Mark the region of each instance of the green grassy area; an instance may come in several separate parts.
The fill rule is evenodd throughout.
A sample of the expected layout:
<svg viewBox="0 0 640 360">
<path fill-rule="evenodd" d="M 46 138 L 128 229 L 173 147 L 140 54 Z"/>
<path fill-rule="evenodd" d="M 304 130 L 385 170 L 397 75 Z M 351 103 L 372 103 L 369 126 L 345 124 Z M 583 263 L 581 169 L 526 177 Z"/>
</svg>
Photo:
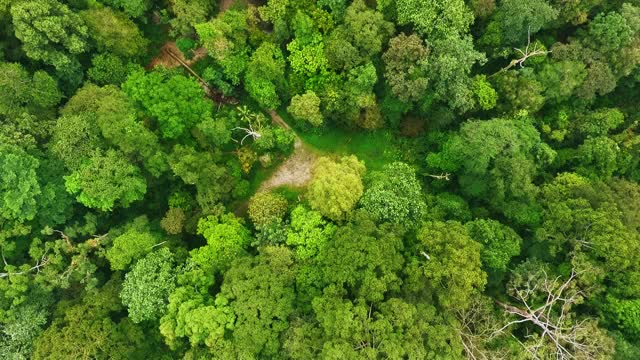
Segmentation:
<svg viewBox="0 0 640 360">
<path fill-rule="evenodd" d="M 297 202 L 300 195 L 304 192 L 304 188 L 295 187 L 289 186 L 282 186 L 273 190 L 273 192 L 280 194 L 286 198 L 290 203 L 295 203 Z"/>
<path fill-rule="evenodd" d="M 331 129 L 321 132 L 299 133 L 300 137 L 308 144 L 318 150 L 324 153 L 343 155 L 355 154 L 360 160 L 363 160 L 368 170 L 380 170 L 385 164 L 401 160 L 401 153 L 394 133 L 387 130 L 353 132 L 337 129 Z"/>
</svg>

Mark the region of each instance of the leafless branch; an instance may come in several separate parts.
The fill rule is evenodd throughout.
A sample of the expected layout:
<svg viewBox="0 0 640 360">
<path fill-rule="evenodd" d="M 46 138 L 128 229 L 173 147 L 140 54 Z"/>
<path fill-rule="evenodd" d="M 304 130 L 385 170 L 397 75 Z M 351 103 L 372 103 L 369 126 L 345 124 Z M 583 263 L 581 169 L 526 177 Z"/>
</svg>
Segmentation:
<svg viewBox="0 0 640 360">
<path fill-rule="evenodd" d="M 599 352 L 599 348 L 585 340 L 584 333 L 588 319 L 579 321 L 575 320 L 570 312 L 572 306 L 581 302 L 584 295 L 583 292 L 573 287 L 574 281 L 578 275 L 574 270 L 566 281 L 561 282 L 559 277 L 550 279 L 544 270 L 542 272 L 543 280 L 534 286 L 530 281 L 521 288 L 512 288 L 514 296 L 521 306 L 516 306 L 499 301 L 495 302 L 504 309 L 506 313 L 517 318 L 494 332 L 492 336 L 503 333 L 506 329 L 517 324 L 531 323 L 538 332 L 524 336 L 529 340 L 534 340 L 526 344 L 525 349 L 535 357 L 538 350 L 549 343 L 554 349 L 556 359 L 562 360 L 578 358 L 592 358 Z M 541 306 L 532 306 L 534 296 L 541 296 L 545 300 Z"/>
<path fill-rule="evenodd" d="M 513 59 L 508 65 L 492 75 L 491 77 L 508 70 L 515 66 L 520 66 L 522 69 L 526 60 L 532 57 L 537 56 L 546 55 L 552 52 L 551 50 L 538 49 L 538 42 L 535 43 L 531 50 L 531 46 L 530 27 L 528 29 L 527 44 L 524 50 L 517 48 L 513 49 L 519 53 L 520 53 L 521 57 L 517 59 Z"/>
<path fill-rule="evenodd" d="M 262 135 L 255 130 L 253 128 L 251 124 L 249 124 L 249 128 L 237 127 L 233 128 L 232 131 L 235 130 L 241 130 L 243 131 L 247 134 L 241 139 L 240 144 L 243 145 L 244 140 L 248 137 L 252 137 L 255 142 L 259 137 L 260 139 Z M 239 142 L 237 140 L 233 139 L 235 142 Z"/>
<path fill-rule="evenodd" d="M 431 174 L 426 174 L 426 176 L 432 177 L 432 178 L 440 180 L 450 181 L 450 177 L 449 179 L 450 174 L 448 173 L 443 173 L 439 175 Z"/>
<path fill-rule="evenodd" d="M 34 266 L 26 270 L 17 272 L 10 272 L 0 273 L 0 278 L 5 278 L 11 276 L 21 275 L 29 273 L 35 270 L 39 272 L 41 268 L 47 265 L 50 261 L 49 257 L 47 257 L 45 253 L 36 263 Z"/>
</svg>

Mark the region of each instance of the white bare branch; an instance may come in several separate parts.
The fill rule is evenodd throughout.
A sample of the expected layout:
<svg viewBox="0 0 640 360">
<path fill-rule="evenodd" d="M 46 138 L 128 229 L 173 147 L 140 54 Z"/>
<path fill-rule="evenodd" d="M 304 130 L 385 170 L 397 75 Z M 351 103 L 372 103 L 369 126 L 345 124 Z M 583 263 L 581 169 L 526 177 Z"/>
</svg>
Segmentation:
<svg viewBox="0 0 640 360">
<path fill-rule="evenodd" d="M 236 130 L 240 130 L 245 132 L 247 134 L 241 139 L 240 144 L 243 145 L 244 140 L 248 137 L 252 137 L 255 142 L 259 137 L 260 139 L 262 135 L 255 130 L 253 128 L 251 124 L 249 124 L 249 128 L 240 127 L 236 127 L 232 129 L 232 131 Z M 237 140 L 233 139 L 235 142 L 239 142 Z"/>
<path fill-rule="evenodd" d="M 507 314 L 517 317 L 494 332 L 492 336 L 500 335 L 508 328 L 517 324 L 528 323 L 532 324 L 537 331 L 531 334 L 527 334 L 525 338 L 534 341 L 523 344 L 526 350 L 535 358 L 539 350 L 550 345 L 554 350 L 556 359 L 561 360 L 580 358 L 594 358 L 601 349 L 595 344 L 589 343 L 584 334 L 589 319 L 579 321 L 575 320 L 570 311 L 572 306 L 580 303 L 584 295 L 583 292 L 573 286 L 578 273 L 573 270 L 567 281 L 561 282 L 559 277 L 550 279 L 544 270 L 540 272 L 544 279 L 535 285 L 529 281 L 521 288 L 512 288 L 514 296 L 522 306 L 516 306 L 499 301 L 495 301 Z M 533 306 L 534 297 L 545 299 L 541 306 Z"/>
<path fill-rule="evenodd" d="M 531 44 L 530 27 L 528 29 L 527 44 L 524 50 L 517 48 L 513 49 L 522 55 L 517 59 L 513 59 L 508 65 L 492 75 L 490 76 L 494 76 L 511 68 L 515 66 L 519 66 L 523 68 L 526 61 L 527 60 L 532 57 L 546 55 L 552 52 L 551 50 L 544 50 L 538 49 L 538 43 L 534 43 L 533 49 L 530 49 Z"/>
</svg>

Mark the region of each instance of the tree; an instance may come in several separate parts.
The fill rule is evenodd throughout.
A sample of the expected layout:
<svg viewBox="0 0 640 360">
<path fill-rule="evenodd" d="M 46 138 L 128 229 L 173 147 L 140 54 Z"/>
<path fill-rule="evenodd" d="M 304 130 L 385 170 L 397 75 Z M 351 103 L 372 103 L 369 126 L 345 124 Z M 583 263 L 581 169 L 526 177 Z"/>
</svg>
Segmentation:
<svg viewBox="0 0 640 360">
<path fill-rule="evenodd" d="M 35 217 L 37 210 L 37 205 L 36 198 L 41 192 L 41 187 L 38 180 L 37 173 L 39 162 L 36 158 L 26 153 L 21 149 L 14 146 L 6 145 L 0 145 L 0 168 L 2 168 L 2 173 L 0 176 L 0 218 L 7 220 L 15 220 L 19 222 L 27 220 L 31 220 Z"/>
<path fill-rule="evenodd" d="M 240 170 L 238 164 L 228 163 L 221 163 L 220 153 L 214 152 L 197 152 L 193 147 L 180 145 L 176 145 L 173 150 L 168 159 L 169 164 L 174 174 L 182 179 L 185 184 L 195 185 L 197 192 L 197 199 L 198 203 L 202 209 L 207 210 L 213 209 L 218 202 L 229 198 L 238 181 L 240 174 Z"/>
<path fill-rule="evenodd" d="M 425 96 L 425 92 L 427 88 L 429 80 L 427 69 L 429 50 L 418 36 L 414 34 L 407 36 L 403 32 L 389 41 L 389 47 L 382 57 L 385 64 L 385 78 L 393 94 L 403 102 L 416 101 Z"/>
<path fill-rule="evenodd" d="M 369 59 L 381 52 L 383 45 L 393 33 L 394 27 L 392 23 L 385 21 L 382 14 L 369 8 L 363 0 L 355 0 L 346 10 L 344 21 L 345 28 L 349 41 L 355 48 L 359 50 L 361 57 Z"/>
<path fill-rule="evenodd" d="M 612 195 L 619 191 L 602 184 L 596 188 L 585 178 L 572 173 L 565 173 L 557 176 L 554 180 L 543 187 L 541 193 L 541 202 L 544 212 L 542 225 L 535 231 L 535 239 L 544 245 L 544 250 L 558 263 L 576 267 L 576 271 L 583 271 L 580 282 L 596 291 L 606 284 L 630 296 L 637 296 L 640 290 L 634 284 L 640 262 L 637 252 L 640 247 L 640 239 L 634 227 L 628 225 L 629 208 L 625 206 L 618 207 L 622 199 L 615 200 L 619 195 Z M 625 204 L 629 201 L 629 195 L 621 195 L 626 198 Z"/>
<path fill-rule="evenodd" d="M 251 97 L 257 101 L 261 106 L 267 109 L 276 109 L 280 104 L 280 98 L 277 93 L 281 88 L 283 84 L 285 63 L 284 57 L 280 49 L 273 44 L 268 42 L 263 42 L 257 50 L 252 54 L 245 77 L 245 88 Z"/>
<path fill-rule="evenodd" d="M 561 281 L 561 277 L 551 278 L 544 269 L 537 269 L 537 273 L 524 271 L 535 271 L 533 263 L 524 263 L 509 284 L 509 293 L 519 302 L 518 307 L 506 303 L 498 302 L 506 313 L 517 318 L 497 330 L 498 333 L 509 327 L 523 323 L 530 323 L 536 334 L 528 337 L 522 344 L 530 355 L 536 357 L 554 357 L 559 359 L 580 358 L 602 359 L 610 358 L 614 350 L 614 343 L 603 330 L 598 328 L 596 320 L 591 319 L 577 320 L 571 312 L 573 307 L 582 303 L 585 295 L 577 285 L 577 278 L 580 274 L 573 271 L 566 281 Z"/>
<path fill-rule="evenodd" d="M 203 121 L 212 118 L 212 103 L 205 98 L 204 91 L 194 79 L 179 75 L 172 75 L 157 71 L 147 73 L 139 71 L 132 73 L 122 87 L 123 91 L 133 100 L 139 102 L 151 116 L 157 119 L 163 137 L 169 139 L 179 138 L 189 129 Z"/>
<path fill-rule="evenodd" d="M 600 108 L 585 114 L 577 119 L 575 126 L 575 130 L 581 137 L 589 137 L 606 136 L 610 131 L 615 129 L 624 123 L 625 117 L 624 113 L 616 108 Z"/>
<path fill-rule="evenodd" d="M 143 216 L 136 219 L 128 225 L 124 232 L 116 237 L 113 241 L 113 246 L 107 250 L 106 257 L 111 266 L 112 270 L 124 270 L 128 268 L 131 263 L 140 258 L 151 251 L 158 242 L 157 236 L 150 232 L 147 218 Z"/>
<path fill-rule="evenodd" d="M 166 233 L 172 235 L 176 235 L 181 234 L 183 230 L 186 217 L 184 210 L 180 208 L 175 208 L 171 207 L 160 221 L 160 225 Z"/>
<path fill-rule="evenodd" d="M 472 90 L 476 98 L 476 101 L 481 110 L 488 110 L 492 109 L 496 106 L 498 97 L 497 93 L 490 84 L 487 80 L 485 75 L 474 76 L 472 86 Z"/>
<path fill-rule="evenodd" d="M 67 169 L 72 171 L 77 169 L 98 149 L 106 147 L 99 130 L 88 114 L 84 113 L 79 115 L 64 115 L 57 120 L 54 128 L 50 145 L 50 152 L 63 162 Z"/>
<path fill-rule="evenodd" d="M 422 197 L 422 187 L 416 177 L 415 170 L 405 163 L 395 162 L 384 166 L 382 171 L 372 173 L 370 182 L 360 202 L 362 207 L 380 221 L 406 225 L 409 227 L 415 226 L 422 218 L 426 211 L 426 206 Z"/>
<path fill-rule="evenodd" d="M 392 293 L 399 290 L 401 283 L 400 272 L 404 267 L 404 259 L 402 255 L 404 233 L 399 227 L 388 224 L 377 226 L 371 217 L 366 213 L 358 210 L 354 215 L 352 221 L 341 227 L 337 228 L 333 236 L 320 251 L 317 262 L 322 277 L 321 284 L 328 293 L 327 287 L 334 287 L 342 289 L 356 298 L 360 298 L 369 303 L 382 301 L 387 293 Z"/>
<path fill-rule="evenodd" d="M 432 41 L 432 47 L 433 49 L 429 59 L 428 67 L 431 80 L 431 86 L 437 99 L 447 104 L 452 108 L 460 112 L 464 112 L 472 109 L 475 105 L 475 100 L 472 91 L 473 84 L 470 75 L 472 67 L 477 63 L 482 64 L 487 61 L 483 53 L 478 52 L 474 49 L 471 36 L 465 36 L 461 37 L 449 37 Z"/>
<path fill-rule="evenodd" d="M 164 152 L 159 147 L 157 136 L 144 126 L 142 122 L 138 121 L 138 111 L 132 101 L 118 88 L 114 86 L 99 87 L 93 84 L 87 84 L 79 90 L 67 103 L 61 112 L 63 116 L 58 122 L 54 134 L 54 148 L 59 156 L 71 167 L 70 159 L 76 165 L 89 157 L 88 153 L 97 148 L 105 149 L 109 143 L 117 147 L 127 155 L 142 160 L 148 171 L 155 176 L 167 169 Z M 74 154 L 74 146 L 81 150 L 79 154 Z M 99 138 L 101 133 L 104 140 Z"/>
<path fill-rule="evenodd" d="M 192 261 L 203 269 L 204 273 L 212 275 L 225 270 L 231 265 L 234 260 L 246 254 L 245 250 L 252 241 L 251 232 L 244 225 L 243 221 L 232 214 L 226 214 L 218 216 L 208 216 L 199 220 L 197 232 L 207 240 L 207 245 L 196 249 L 192 250 L 190 254 Z"/>
<path fill-rule="evenodd" d="M 271 357 L 280 354 L 280 336 L 288 327 L 288 318 L 294 312 L 293 304 L 295 297 L 293 285 L 295 271 L 293 267 L 293 258 L 289 249 L 282 247 L 265 247 L 256 258 L 241 258 L 227 271 L 219 294 L 216 299 L 217 303 L 227 303 L 235 316 L 235 320 L 231 337 L 234 351 L 221 351 L 225 355 L 237 354 L 241 357 Z M 215 335 L 217 341 L 224 342 L 223 332 Z M 211 350 L 216 351 L 215 347 Z"/>
<path fill-rule="evenodd" d="M 151 0 L 102 0 L 102 2 L 115 8 L 120 8 L 131 17 L 136 18 L 141 17 L 151 6 Z"/>
<path fill-rule="evenodd" d="M 583 63 L 571 61 L 560 61 L 549 64 L 546 64 L 541 70 L 538 75 L 539 81 L 545 88 L 545 97 L 548 102 L 559 102 L 570 97 L 583 82 L 587 76 L 587 72 Z"/>
<path fill-rule="evenodd" d="M 73 302 L 63 301 L 58 306 L 58 315 L 53 321 L 50 327 L 36 340 L 33 359 L 126 359 L 148 356 L 157 357 L 163 352 L 162 346 L 140 328 L 126 319 L 117 321 L 113 319 L 122 308 L 118 298 L 118 292 L 121 285 L 116 281 L 112 280 L 93 293 L 88 293 L 82 298 Z"/>
<path fill-rule="evenodd" d="M 299 76 L 303 76 L 306 78 L 312 78 L 318 74 L 323 74 L 328 69 L 328 62 L 324 54 L 324 43 L 322 37 L 319 33 L 316 33 L 307 41 L 297 38 L 287 44 L 287 49 L 290 54 L 287 59 L 294 73 Z"/>
<path fill-rule="evenodd" d="M 520 71 L 505 71 L 497 75 L 493 81 L 498 95 L 498 103 L 497 108 L 501 111 L 510 111 L 525 110 L 531 113 L 537 112 L 545 104 L 545 98 L 542 93 L 544 89 L 542 85 L 533 75 L 530 69 L 526 68 Z"/>
<path fill-rule="evenodd" d="M 473 22 L 474 18 L 473 14 L 463 0 L 396 0 L 396 8 L 399 25 L 406 25 L 411 24 L 416 32 L 430 39 L 434 38 L 455 37 L 466 33 Z"/>
<path fill-rule="evenodd" d="M 171 21 L 172 31 L 175 34 L 189 35 L 193 33 L 193 25 L 203 23 L 208 19 L 208 16 L 213 9 L 212 2 L 205 0 L 170 0 L 171 7 L 170 8 L 175 16 Z"/>
<path fill-rule="evenodd" d="M 173 256 L 167 248 L 164 248 L 150 253 L 136 263 L 126 275 L 120 294 L 123 304 L 128 307 L 129 318 L 135 323 L 147 320 L 155 320 L 164 314 L 167 304 L 169 294 L 174 290 L 175 284 L 173 265 L 174 261 Z"/>
<path fill-rule="evenodd" d="M 73 12 L 65 5 L 55 0 L 21 1 L 10 8 L 16 37 L 22 41 L 23 49 L 28 57 L 38 60 L 55 67 L 58 72 L 68 79 L 73 79 L 79 83 L 78 74 L 80 66 L 76 56 L 86 51 L 88 47 L 87 42 L 88 30 L 79 15 Z"/>
<path fill-rule="evenodd" d="M 569 1 L 569 2 L 558 0 L 551 0 L 550 2 L 553 8 L 557 9 L 559 14 L 558 16 L 557 23 L 563 24 L 569 22 L 573 25 L 579 25 L 587 22 L 590 11 L 593 7 L 598 6 L 603 0 L 575 1 Z"/>
<path fill-rule="evenodd" d="M 522 242 L 521 238 L 513 229 L 494 220 L 479 219 L 464 224 L 471 238 L 483 245 L 481 252 L 481 259 L 485 267 L 493 271 L 500 272 L 505 272 L 512 257 L 519 255 Z"/>
<path fill-rule="evenodd" d="M 312 259 L 322 250 L 326 243 L 333 235 L 336 229 L 335 225 L 323 219 L 321 214 L 316 211 L 310 210 L 300 204 L 292 210 L 290 216 L 290 225 L 287 231 L 286 240 L 287 245 L 295 248 L 296 257 L 301 260 Z"/>
<path fill-rule="evenodd" d="M 320 111 L 321 99 L 312 91 L 308 91 L 302 95 L 295 95 L 291 100 L 291 102 L 287 110 L 296 120 L 309 123 L 315 127 L 321 126 L 323 123 L 323 117 Z"/>
<path fill-rule="evenodd" d="M 144 54 L 148 43 L 134 22 L 122 13 L 115 12 L 107 7 L 87 10 L 81 13 L 89 31 L 89 35 L 93 38 L 100 52 L 110 52 L 116 55 L 126 58 L 131 58 L 138 57 Z"/>
<path fill-rule="evenodd" d="M 449 327 L 437 316 L 435 307 L 425 301 L 410 301 L 395 295 L 408 290 L 400 287 L 405 283 L 401 276 L 406 266 L 403 256 L 404 251 L 403 240 L 404 233 L 399 227 L 388 224 L 377 226 L 366 212 L 356 211 L 351 222 L 337 229 L 333 238 L 322 247 L 317 258 L 317 264 L 308 270 L 301 269 L 298 282 L 298 292 L 304 291 L 303 284 L 311 283 L 316 286 L 322 285 L 311 302 L 314 317 L 302 316 L 293 321 L 286 335 L 285 346 L 289 356 L 295 359 L 348 357 L 353 358 L 398 358 L 407 357 L 424 358 L 429 352 L 455 355 L 457 343 L 449 335 Z M 438 328 L 441 336 L 432 331 Z M 442 342 L 443 348 L 437 342 Z"/>
<path fill-rule="evenodd" d="M 209 22 L 195 25 L 196 32 L 202 44 L 207 50 L 210 56 L 218 63 L 225 78 L 233 85 L 238 85 L 249 61 L 248 30 L 247 18 L 246 13 L 234 9 L 230 9 Z M 210 78 L 217 78 L 216 74 L 211 74 Z M 209 71 L 216 73 L 215 69 Z"/>
<path fill-rule="evenodd" d="M 525 40 L 528 35 L 536 33 L 546 26 L 550 25 L 558 17 L 558 11 L 549 4 L 547 0 L 536 0 L 524 2 L 513 0 L 505 0 L 500 3 L 493 17 L 492 21 L 487 27 L 487 31 L 481 39 L 481 43 L 494 46 L 504 46 L 517 45 Z"/>
<path fill-rule="evenodd" d="M 91 57 L 92 67 L 87 72 L 88 77 L 94 82 L 99 85 L 106 85 L 110 84 L 115 85 L 119 85 L 125 82 L 128 76 L 135 71 L 140 71 L 140 67 L 130 62 L 125 63 L 120 57 L 110 53 L 102 53 Z"/>
<path fill-rule="evenodd" d="M 62 95 L 58 88 L 57 83 L 52 77 L 42 70 L 38 70 L 32 76 L 27 72 L 22 65 L 15 63 L 0 63 L 0 89 L 2 89 L 2 93 L 0 97 L 0 114 L 15 116 L 25 110 L 34 112 L 55 106 L 60 102 Z"/>
<path fill-rule="evenodd" d="M 340 26 L 333 30 L 324 41 L 324 54 L 330 67 L 336 71 L 347 70 L 359 65 L 365 60 L 360 56 L 359 51 L 349 40 L 349 36 L 350 36 L 345 28 Z"/>
<path fill-rule="evenodd" d="M 537 190 L 533 180 L 539 168 L 551 162 L 556 153 L 541 141 L 539 134 L 526 117 L 518 119 L 494 119 L 487 121 L 468 121 L 461 126 L 460 134 L 452 137 L 443 146 L 443 151 L 438 154 L 431 154 L 426 158 L 429 165 L 447 172 L 457 172 L 459 176 L 458 181 L 464 193 L 469 196 L 483 199 L 510 218 L 522 223 L 534 223 L 539 219 L 534 201 Z"/>
<path fill-rule="evenodd" d="M 577 152 L 577 161 L 578 165 L 576 170 L 579 174 L 595 178 L 600 178 L 604 179 L 612 176 L 620 167 L 620 161 L 619 159 L 621 150 L 616 142 L 608 137 L 601 136 L 599 137 L 586 139 L 583 144 L 578 147 Z"/>
<path fill-rule="evenodd" d="M 617 51 L 631 42 L 633 35 L 633 31 L 624 16 L 616 12 L 610 12 L 606 14 L 600 13 L 588 24 L 588 32 L 589 40 L 586 45 L 604 53 Z"/>
<path fill-rule="evenodd" d="M 424 276 L 433 289 L 433 294 L 439 305 L 445 309 L 463 309 L 470 305 L 472 297 L 482 291 L 486 283 L 486 276 L 481 267 L 481 245 L 471 238 L 462 224 L 452 221 L 446 222 L 426 222 L 417 234 L 418 243 L 413 251 L 415 255 L 410 265 L 411 271 L 415 271 L 417 276 Z"/>
<path fill-rule="evenodd" d="M 115 207 L 128 207 L 132 202 L 142 199 L 147 189 L 146 180 L 142 177 L 138 168 L 129 162 L 121 152 L 113 150 L 95 151 L 87 161 L 65 178 L 65 186 L 68 192 L 76 195 L 77 200 L 85 206 L 103 211 L 111 211 Z"/>
<path fill-rule="evenodd" d="M 282 221 L 287 212 L 288 204 L 287 200 L 280 194 L 269 192 L 259 192 L 252 197 L 249 201 L 248 212 L 249 217 L 257 228 L 261 228 L 274 222 L 278 222 Z"/>
<path fill-rule="evenodd" d="M 314 168 L 313 173 L 314 177 L 308 188 L 307 193 L 308 201 L 313 209 L 317 210 L 325 216 L 333 220 L 343 220 L 346 216 L 354 207 L 362 195 L 363 191 L 362 177 L 366 170 L 365 165 L 353 155 L 351 156 L 342 158 L 337 162 L 325 157 L 318 159 Z"/>
<path fill-rule="evenodd" d="M 15 313 L 10 321 L 5 321 L 1 332 L 0 341 L 0 356 L 5 358 L 26 359 L 31 357 L 33 349 L 34 342 L 44 329 L 47 322 L 47 317 L 48 313 L 46 307 L 51 302 L 51 298 L 47 296 L 35 296 L 43 294 L 32 293 L 33 298 L 26 304 L 22 304 Z"/>
</svg>

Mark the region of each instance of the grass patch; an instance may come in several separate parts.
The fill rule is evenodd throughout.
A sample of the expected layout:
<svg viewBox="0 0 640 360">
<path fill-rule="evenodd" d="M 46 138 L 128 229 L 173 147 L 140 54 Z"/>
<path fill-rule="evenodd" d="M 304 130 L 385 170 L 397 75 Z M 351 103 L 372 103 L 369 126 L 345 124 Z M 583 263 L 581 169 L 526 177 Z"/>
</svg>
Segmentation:
<svg viewBox="0 0 640 360">
<path fill-rule="evenodd" d="M 359 159 L 364 161 L 368 170 L 379 170 L 386 164 L 396 161 L 400 161 L 402 157 L 396 140 L 397 136 L 391 131 L 387 130 L 353 132 L 336 129 L 330 129 L 322 132 L 304 133 L 299 133 L 300 137 L 308 144 L 322 152 L 340 155 L 347 155 L 352 154 L 356 155 Z"/>
<path fill-rule="evenodd" d="M 274 193 L 277 193 L 281 195 L 287 199 L 290 203 L 293 203 L 298 202 L 299 196 L 303 193 L 304 189 L 302 188 L 287 186 L 282 186 L 273 190 Z"/>
</svg>

